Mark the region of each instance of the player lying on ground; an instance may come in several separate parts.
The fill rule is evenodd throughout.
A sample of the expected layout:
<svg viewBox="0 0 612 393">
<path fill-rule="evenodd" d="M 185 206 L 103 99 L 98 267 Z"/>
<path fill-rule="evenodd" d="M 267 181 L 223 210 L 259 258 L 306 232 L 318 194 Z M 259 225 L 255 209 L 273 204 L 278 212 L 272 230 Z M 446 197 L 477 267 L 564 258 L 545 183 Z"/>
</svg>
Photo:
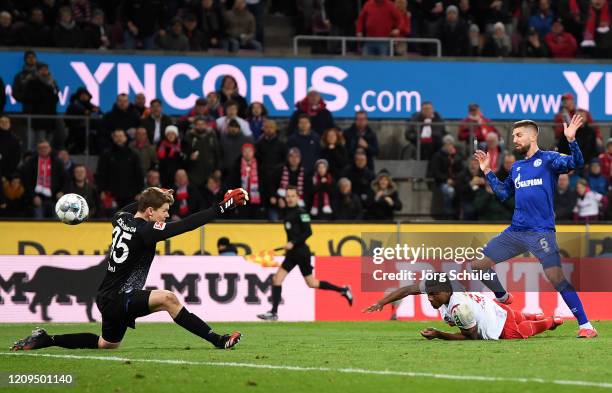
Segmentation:
<svg viewBox="0 0 612 393">
<path fill-rule="evenodd" d="M 35 329 L 32 335 L 16 342 L 12 347 L 11 351 L 38 349 L 53 346 L 69 348 L 113 349 L 119 347 L 128 327 L 135 328 L 135 319 L 155 312 L 166 311 L 178 325 L 209 342 L 218 348 L 230 349 L 239 342 L 241 335 L 238 331 L 228 335 L 220 335 L 214 332 L 211 327 L 197 316 L 189 312 L 179 301 L 173 292 L 165 290 L 143 290 L 155 253 L 156 243 L 195 229 L 211 221 L 237 206 L 245 205 L 248 200 L 248 194 L 243 189 L 229 190 L 220 204 L 191 215 L 177 222 L 166 223 L 169 207 L 174 201 L 171 190 L 150 187 L 143 191 L 136 202 L 125 207 L 115 215 L 112 221 L 113 229 L 112 243 L 107 258 L 109 263 L 106 275 L 98 291 L 96 302 L 102 316 L 102 335 L 87 333 L 48 335 L 44 329 Z"/>
<path fill-rule="evenodd" d="M 548 330 L 553 330 L 564 322 L 560 317 L 550 317 L 544 318 L 542 314 L 525 314 L 512 309 L 507 305 L 498 303 L 480 293 L 453 291 L 450 281 L 428 280 L 422 285 L 410 285 L 396 290 L 374 304 L 366 308 L 363 312 L 381 311 L 386 304 L 394 302 L 410 295 L 427 294 L 432 307 L 439 310 L 441 317 L 451 326 L 456 326 L 460 329 L 459 333 L 444 332 L 434 328 L 428 328 L 421 331 L 421 335 L 428 339 L 438 338 L 445 340 L 487 340 L 510 339 L 525 339 Z"/>
<path fill-rule="evenodd" d="M 489 271 L 494 264 L 502 262 L 529 251 L 539 259 L 547 278 L 559 293 L 579 323 L 578 338 L 593 338 L 597 336 L 597 332 L 588 319 L 576 290 L 566 279 L 562 270 L 559 250 L 556 240 L 555 228 L 554 197 L 558 176 L 583 167 L 584 162 L 582 154 L 575 138 L 577 130 L 582 126 L 583 118 L 579 115 L 574 115 L 569 124 L 564 124 L 564 135 L 568 140 L 571 153 L 571 157 L 552 151 L 540 151 L 538 145 L 539 128 L 535 122 L 528 120 L 519 121 L 513 125 L 514 151 L 525 155 L 525 159 L 514 163 L 508 176 L 504 182 L 499 181 L 491 169 L 489 154 L 479 150 L 475 152 L 475 158 L 480 162 L 480 167 L 496 196 L 503 201 L 515 195 L 515 208 L 510 226 L 487 244 L 483 251 L 485 258 L 472 263 L 472 270 Z M 492 279 L 482 282 L 492 290 L 499 301 L 511 305 L 512 297 L 502 286 L 496 274 Z"/>
<path fill-rule="evenodd" d="M 320 281 L 312 276 L 313 269 L 311 263 L 311 252 L 305 241 L 312 235 L 310 223 L 310 217 L 306 211 L 298 206 L 299 197 L 295 187 L 290 186 L 286 191 L 285 197 L 287 206 L 284 213 L 284 226 L 287 236 L 288 241 L 285 246 L 286 253 L 284 262 L 273 277 L 272 296 L 273 303 L 272 308 L 269 312 L 257 315 L 259 319 L 268 320 L 278 320 L 277 310 L 281 300 L 282 284 L 284 280 L 291 270 L 297 265 L 301 272 L 307 285 L 311 288 L 316 288 L 324 290 L 332 290 L 340 293 L 352 305 L 353 298 L 351 290 L 349 286 L 340 287 L 325 281 Z"/>
</svg>

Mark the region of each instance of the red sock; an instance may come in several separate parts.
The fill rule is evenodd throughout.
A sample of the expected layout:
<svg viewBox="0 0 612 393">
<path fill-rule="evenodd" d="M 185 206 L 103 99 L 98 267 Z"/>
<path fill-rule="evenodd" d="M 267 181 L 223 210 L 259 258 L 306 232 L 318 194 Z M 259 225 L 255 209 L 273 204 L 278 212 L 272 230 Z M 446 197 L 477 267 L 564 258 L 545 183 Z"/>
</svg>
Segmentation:
<svg viewBox="0 0 612 393">
<path fill-rule="evenodd" d="M 555 325 L 552 316 L 539 321 L 524 321 L 518 324 L 518 328 L 521 333 L 526 336 L 529 337 L 536 335 L 548 330 Z"/>
</svg>

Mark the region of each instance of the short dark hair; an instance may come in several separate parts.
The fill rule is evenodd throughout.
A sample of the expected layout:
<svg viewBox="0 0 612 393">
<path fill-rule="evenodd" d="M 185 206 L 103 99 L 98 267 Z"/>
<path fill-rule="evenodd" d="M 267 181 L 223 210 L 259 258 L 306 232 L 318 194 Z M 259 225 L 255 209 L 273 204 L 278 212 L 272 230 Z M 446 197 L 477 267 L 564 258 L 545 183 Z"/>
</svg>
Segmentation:
<svg viewBox="0 0 612 393">
<path fill-rule="evenodd" d="M 360 114 L 362 114 L 366 116 L 367 118 L 367 112 L 363 110 L 358 110 L 360 111 L 356 111 L 355 116 L 356 117 Z"/>
<path fill-rule="evenodd" d="M 161 100 L 157 98 L 154 99 L 150 101 L 150 106 L 151 106 L 155 103 L 159 103 L 160 106 L 163 106 L 163 104 Z"/>
<path fill-rule="evenodd" d="M 148 207 L 152 207 L 154 209 L 159 209 L 164 203 L 168 203 L 171 206 L 174 202 L 174 197 L 169 193 L 163 192 L 160 188 L 154 187 L 149 187 L 140 194 L 138 198 L 138 212 L 144 212 Z"/>
<path fill-rule="evenodd" d="M 286 189 L 286 191 L 292 190 L 296 192 L 297 194 L 298 190 L 297 186 L 293 185 L 289 185 Z"/>
<path fill-rule="evenodd" d="M 231 106 L 236 106 L 238 109 L 239 105 L 238 102 L 233 100 L 228 100 L 225 105 L 225 107 L 226 109 L 230 107 Z"/>
<path fill-rule="evenodd" d="M 447 292 L 452 294 L 453 292 L 452 286 L 450 281 L 451 280 L 447 278 L 444 280 L 441 279 L 441 273 L 437 273 L 434 277 L 436 278 L 430 279 L 425 281 L 425 289 L 426 293 L 430 293 Z"/>
<path fill-rule="evenodd" d="M 536 122 L 531 120 L 520 120 L 522 121 L 518 121 L 513 124 L 512 130 L 523 127 L 530 127 L 534 129 L 535 129 L 535 131 L 539 133 L 539 128 Z"/>
<path fill-rule="evenodd" d="M 302 119 L 307 119 L 310 123 L 310 118 L 308 114 L 304 113 L 302 113 L 298 115 L 298 122 Z"/>
<path fill-rule="evenodd" d="M 241 128 L 240 125 L 236 119 L 233 119 L 229 121 L 227 126 L 228 128 L 230 127 Z"/>
</svg>

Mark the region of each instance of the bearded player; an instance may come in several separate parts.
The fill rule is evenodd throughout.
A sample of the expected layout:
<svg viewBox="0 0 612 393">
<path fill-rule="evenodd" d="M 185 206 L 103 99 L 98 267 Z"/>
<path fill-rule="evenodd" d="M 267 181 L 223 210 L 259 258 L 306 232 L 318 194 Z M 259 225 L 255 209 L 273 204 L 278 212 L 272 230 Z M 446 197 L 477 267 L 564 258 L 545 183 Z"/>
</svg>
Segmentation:
<svg viewBox="0 0 612 393">
<path fill-rule="evenodd" d="M 584 163 L 583 157 L 575 137 L 578 129 L 582 126 L 583 118 L 579 115 L 574 115 L 569 124 L 564 124 L 564 134 L 569 143 L 571 157 L 557 152 L 540 150 L 537 143 L 539 130 L 537 124 L 529 119 L 514 123 L 512 132 L 515 152 L 523 154 L 526 158 L 514 163 L 508 176 L 504 182 L 500 181 L 491 170 L 489 154 L 478 149 L 474 155 L 497 198 L 503 201 L 514 195 L 515 199 L 515 208 L 510 226 L 486 245 L 483 251 L 485 258 L 472 263 L 472 270 L 488 271 L 495 264 L 500 263 L 528 251 L 532 253 L 540 262 L 547 278 L 560 294 L 579 323 L 578 338 L 596 338 L 597 332 L 588 319 L 576 290 L 566 279 L 562 270 L 559 249 L 556 242 L 554 205 L 553 200 L 558 176 L 583 167 Z M 495 273 L 492 279 L 482 282 L 494 292 L 499 303 L 512 304 L 512 296 L 503 287 Z"/>
<path fill-rule="evenodd" d="M 114 349 L 119 347 L 128 327 L 135 329 L 135 319 L 157 312 L 165 311 L 172 317 L 175 323 L 221 349 L 230 349 L 240 341 L 241 335 L 239 331 L 228 335 L 220 335 L 214 332 L 208 324 L 187 310 L 179 301 L 173 292 L 165 290 L 143 290 L 152 263 L 155 255 L 156 243 L 195 229 L 221 216 L 229 210 L 248 203 L 248 194 L 242 189 L 231 190 L 226 193 L 223 201 L 218 205 L 191 215 L 177 222 L 167 223 L 169 206 L 175 202 L 171 191 L 150 186 L 142 192 L 135 203 L 130 204 L 117 213 L 112 220 L 113 229 L 112 243 L 107 257 L 108 266 L 105 278 L 99 288 L 96 302 L 102 316 L 102 334 L 85 333 L 50 335 L 43 329 L 35 329 L 32 335 L 16 342 L 12 347 L 12 351 L 38 349 L 55 346 L 66 348 Z"/>
<path fill-rule="evenodd" d="M 444 332 L 434 328 L 423 329 L 419 334 L 428 339 L 438 338 L 445 340 L 487 340 L 510 339 L 525 339 L 548 330 L 553 330 L 563 323 L 563 319 L 556 317 L 549 317 L 545 318 L 540 314 L 525 314 L 515 310 L 504 304 L 500 304 L 479 293 L 471 292 L 454 291 L 450 280 L 435 279 L 423 282 L 419 285 L 410 285 L 396 290 L 362 311 L 368 313 L 382 310 L 386 304 L 391 303 L 410 295 L 416 295 L 426 293 L 429 301 L 433 308 L 439 310 L 441 317 L 451 326 L 459 327 L 459 333 Z"/>
</svg>

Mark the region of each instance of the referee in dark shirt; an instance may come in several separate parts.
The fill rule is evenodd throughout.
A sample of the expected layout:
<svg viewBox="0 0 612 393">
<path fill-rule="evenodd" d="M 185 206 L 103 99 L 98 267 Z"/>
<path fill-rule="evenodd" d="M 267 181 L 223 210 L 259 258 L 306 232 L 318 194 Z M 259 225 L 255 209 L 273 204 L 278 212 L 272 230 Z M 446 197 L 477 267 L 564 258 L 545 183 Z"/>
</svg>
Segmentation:
<svg viewBox="0 0 612 393">
<path fill-rule="evenodd" d="M 273 277 L 272 296 L 272 309 L 268 312 L 258 315 L 259 319 L 276 321 L 278 317 L 277 313 L 279 304 L 281 300 L 282 284 L 285 278 L 294 267 L 298 266 L 302 274 L 307 285 L 311 288 L 336 291 L 346 298 L 352 307 L 353 298 L 351 290 L 349 286 L 339 287 L 328 282 L 324 281 L 320 281 L 312 276 L 313 268 L 311 264 L 311 252 L 308 246 L 305 242 L 312 234 L 310 223 L 310 217 L 306 211 L 298 207 L 298 195 L 296 187 L 290 186 L 286 192 L 286 203 L 287 207 L 284 212 L 284 226 L 287 236 L 287 242 L 284 248 L 286 251 L 284 262 Z"/>
</svg>

